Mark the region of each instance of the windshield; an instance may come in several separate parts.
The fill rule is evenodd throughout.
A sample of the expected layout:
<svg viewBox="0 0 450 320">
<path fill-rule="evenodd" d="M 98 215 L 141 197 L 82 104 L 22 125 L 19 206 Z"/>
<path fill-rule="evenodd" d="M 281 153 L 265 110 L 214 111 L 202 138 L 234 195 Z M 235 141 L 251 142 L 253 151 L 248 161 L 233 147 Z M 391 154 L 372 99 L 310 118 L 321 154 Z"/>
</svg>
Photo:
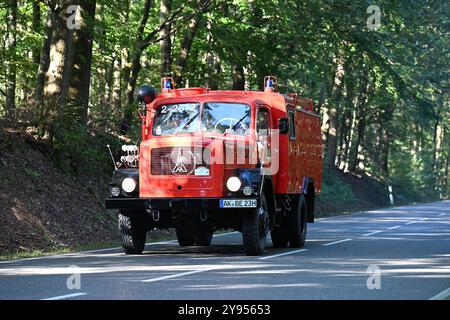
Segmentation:
<svg viewBox="0 0 450 320">
<path fill-rule="evenodd" d="M 249 133 L 250 119 L 250 108 L 247 104 L 233 103 L 209 102 L 200 107 L 200 103 L 187 103 L 162 105 L 158 107 L 154 118 L 153 133 L 155 136 L 176 134 L 181 133 L 191 133 L 199 131 L 201 127 L 202 132 L 209 132 L 225 134 L 233 133 L 234 134 L 245 135 Z"/>
<path fill-rule="evenodd" d="M 235 103 L 224 103 L 210 102 L 204 104 L 202 115 L 202 131 L 206 132 L 223 133 L 230 133 L 244 135 L 248 133 L 250 122 L 250 108 L 248 105 Z"/>
<path fill-rule="evenodd" d="M 161 105 L 156 111 L 153 127 L 153 135 L 159 136 L 160 135 L 167 135 L 181 133 L 190 133 L 198 131 L 199 125 L 200 103 L 182 103 L 180 104 L 173 104 Z"/>
</svg>

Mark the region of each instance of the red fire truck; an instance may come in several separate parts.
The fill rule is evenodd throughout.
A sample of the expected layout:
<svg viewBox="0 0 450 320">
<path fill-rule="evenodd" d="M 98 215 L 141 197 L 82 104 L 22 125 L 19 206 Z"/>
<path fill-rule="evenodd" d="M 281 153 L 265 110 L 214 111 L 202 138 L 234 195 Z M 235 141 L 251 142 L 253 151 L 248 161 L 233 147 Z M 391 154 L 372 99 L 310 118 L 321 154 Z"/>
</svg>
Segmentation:
<svg viewBox="0 0 450 320">
<path fill-rule="evenodd" d="M 245 252 L 250 255 L 261 255 L 264 251 L 269 230 L 274 247 L 302 247 L 305 243 L 308 223 L 314 222 L 314 200 L 321 190 L 323 152 L 319 116 L 313 112 L 312 100 L 300 98 L 297 94 L 278 94 L 276 77 L 269 76 L 264 79 L 265 91 L 215 91 L 204 88 L 189 88 L 175 89 L 171 78 L 162 78 L 161 94 L 150 86 L 142 86 L 137 95 L 143 106 L 140 113 L 142 121 L 142 141 L 139 146 L 124 146 L 123 150 L 127 153 L 116 166 L 110 186 L 110 194 L 106 201 L 107 209 L 119 209 L 119 227 L 124 252 L 131 254 L 141 253 L 144 249 L 147 231 L 156 228 L 175 228 L 178 241 L 181 246 L 210 246 L 214 231 L 221 229 L 233 229 L 242 232 Z"/>
</svg>

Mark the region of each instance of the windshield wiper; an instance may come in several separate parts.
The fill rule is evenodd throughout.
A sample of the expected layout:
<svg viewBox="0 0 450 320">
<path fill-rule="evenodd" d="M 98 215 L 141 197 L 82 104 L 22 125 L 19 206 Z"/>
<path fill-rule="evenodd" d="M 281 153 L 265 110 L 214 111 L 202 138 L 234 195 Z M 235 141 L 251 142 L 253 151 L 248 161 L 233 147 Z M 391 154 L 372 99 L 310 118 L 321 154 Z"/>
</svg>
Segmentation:
<svg viewBox="0 0 450 320">
<path fill-rule="evenodd" d="M 239 124 L 247 117 L 250 115 L 248 113 L 246 114 L 237 122 L 236 123 L 231 129 L 234 131 Z"/>
<path fill-rule="evenodd" d="M 183 131 L 188 128 L 191 123 L 199 116 L 200 112 L 196 112 L 198 113 L 193 117 L 185 124 L 181 130 L 182 131 Z"/>
</svg>

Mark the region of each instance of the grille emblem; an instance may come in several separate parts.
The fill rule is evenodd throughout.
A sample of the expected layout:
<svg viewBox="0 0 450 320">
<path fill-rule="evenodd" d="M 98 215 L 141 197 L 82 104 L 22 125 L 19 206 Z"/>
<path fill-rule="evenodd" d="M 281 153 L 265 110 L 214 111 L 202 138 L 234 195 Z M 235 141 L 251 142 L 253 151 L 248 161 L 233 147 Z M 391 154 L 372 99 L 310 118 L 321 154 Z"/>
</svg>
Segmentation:
<svg viewBox="0 0 450 320">
<path fill-rule="evenodd" d="M 172 170 L 173 175 L 174 174 L 191 174 L 195 168 L 196 167 L 195 160 L 196 160 L 194 154 L 190 151 L 185 152 L 186 156 L 188 154 L 192 160 L 188 160 L 182 153 L 182 149 L 179 149 L 178 152 L 175 165 Z M 192 170 L 188 171 L 188 170 L 185 165 L 189 165 L 192 164 Z"/>
</svg>

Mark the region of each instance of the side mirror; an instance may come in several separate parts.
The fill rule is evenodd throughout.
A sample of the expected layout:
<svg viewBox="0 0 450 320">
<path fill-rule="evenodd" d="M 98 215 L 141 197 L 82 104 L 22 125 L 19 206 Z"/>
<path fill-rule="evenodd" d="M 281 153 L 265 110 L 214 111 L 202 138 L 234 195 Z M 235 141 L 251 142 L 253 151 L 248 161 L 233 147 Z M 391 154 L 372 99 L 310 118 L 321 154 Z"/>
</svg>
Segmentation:
<svg viewBox="0 0 450 320">
<path fill-rule="evenodd" d="M 284 135 L 289 133 L 289 125 L 288 118 L 284 117 L 280 118 L 279 117 L 278 124 L 279 133 Z"/>
<path fill-rule="evenodd" d="M 144 85 L 138 89 L 137 98 L 138 102 L 148 104 L 154 101 L 157 95 L 157 91 L 152 87 L 147 85 Z"/>
</svg>

